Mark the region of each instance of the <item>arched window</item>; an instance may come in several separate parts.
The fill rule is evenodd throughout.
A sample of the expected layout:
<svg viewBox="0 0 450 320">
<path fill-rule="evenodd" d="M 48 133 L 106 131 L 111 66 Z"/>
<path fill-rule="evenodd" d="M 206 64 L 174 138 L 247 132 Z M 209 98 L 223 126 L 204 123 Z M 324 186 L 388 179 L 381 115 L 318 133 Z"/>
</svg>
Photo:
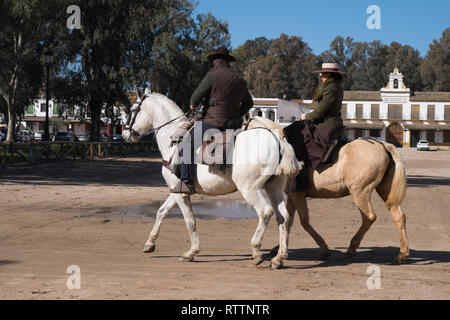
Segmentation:
<svg viewBox="0 0 450 320">
<path fill-rule="evenodd" d="M 394 89 L 398 89 L 399 87 L 399 83 L 398 79 L 394 79 Z"/>
<path fill-rule="evenodd" d="M 256 108 L 253 112 L 253 116 L 256 117 L 254 116 L 262 117 L 263 115 L 262 110 L 261 110 L 257 108 L 257 110 Z"/>
</svg>

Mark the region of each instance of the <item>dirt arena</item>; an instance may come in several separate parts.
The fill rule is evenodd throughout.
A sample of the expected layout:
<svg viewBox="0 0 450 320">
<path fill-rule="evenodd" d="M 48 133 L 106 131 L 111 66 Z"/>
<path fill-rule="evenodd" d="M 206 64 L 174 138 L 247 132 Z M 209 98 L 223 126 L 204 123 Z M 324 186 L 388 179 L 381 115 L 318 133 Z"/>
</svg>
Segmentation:
<svg viewBox="0 0 450 320">
<path fill-rule="evenodd" d="M 258 269 L 253 265 L 250 255 L 250 241 L 257 224 L 256 217 L 243 219 L 202 219 L 197 222 L 202 251 L 195 263 L 180 263 L 177 258 L 190 247 L 190 242 L 183 220 L 172 218 L 164 221 L 155 254 L 142 254 L 141 250 L 153 224 L 154 208 L 142 213 L 139 209 L 166 198 L 168 193 L 160 174 L 160 159 L 152 157 L 70 162 L 0 169 L 0 299 L 450 299 L 450 151 L 418 152 L 412 149 L 402 149 L 401 153 L 406 165 L 408 186 L 406 198 L 402 206 L 407 216 L 407 228 L 412 256 L 401 266 L 391 264 L 399 249 L 399 238 L 392 219 L 378 196 L 372 196 L 378 219 L 366 236 L 356 257 L 346 261 L 345 253 L 351 239 L 360 225 L 360 215 L 351 198 L 310 201 L 311 223 L 327 242 L 333 253 L 328 261 L 319 261 L 320 251 L 295 218 L 290 240 L 290 255 L 283 270 L 273 271 L 265 261 Z M 69 290 L 65 284 L 70 275 L 65 272 L 71 264 L 79 266 L 81 273 L 81 290 Z M 270 249 L 278 243 L 278 230 L 273 217 L 264 239 L 263 248 Z M 369 290 L 367 284 L 369 277 L 368 268 L 373 265 L 380 267 L 381 285 L 380 290 Z M 216 203 L 217 199 L 195 196 L 193 200 Z M 242 199 L 237 193 L 220 199 Z"/>
</svg>

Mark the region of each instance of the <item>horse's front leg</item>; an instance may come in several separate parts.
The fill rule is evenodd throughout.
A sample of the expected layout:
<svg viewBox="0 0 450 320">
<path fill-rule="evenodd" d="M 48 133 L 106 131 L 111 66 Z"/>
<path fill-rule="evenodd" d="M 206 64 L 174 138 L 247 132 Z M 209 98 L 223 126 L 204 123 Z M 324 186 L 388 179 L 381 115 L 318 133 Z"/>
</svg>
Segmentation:
<svg viewBox="0 0 450 320">
<path fill-rule="evenodd" d="M 180 261 L 186 262 L 190 262 L 194 261 L 195 257 L 200 251 L 200 244 L 198 234 L 196 228 L 196 221 L 193 213 L 191 201 L 189 195 L 185 194 L 172 194 L 179 206 L 183 214 L 184 219 L 188 230 L 191 241 L 191 246 L 190 250 L 185 253 L 180 257 Z"/>
<path fill-rule="evenodd" d="M 156 241 L 159 235 L 161 225 L 163 220 L 169 212 L 177 203 L 171 193 L 164 203 L 159 209 L 156 215 L 156 220 L 148 239 L 144 246 L 143 253 L 150 253 L 155 251 L 156 245 Z"/>
<path fill-rule="evenodd" d="M 255 265 L 259 265 L 265 261 L 266 256 L 261 250 L 263 236 L 271 218 L 274 212 L 274 210 L 271 204 L 269 199 L 263 194 L 262 190 L 254 189 L 244 189 L 240 190 L 243 197 L 255 210 L 258 216 L 259 220 L 257 228 L 253 236 L 251 241 L 252 251 L 252 257 Z"/>
</svg>

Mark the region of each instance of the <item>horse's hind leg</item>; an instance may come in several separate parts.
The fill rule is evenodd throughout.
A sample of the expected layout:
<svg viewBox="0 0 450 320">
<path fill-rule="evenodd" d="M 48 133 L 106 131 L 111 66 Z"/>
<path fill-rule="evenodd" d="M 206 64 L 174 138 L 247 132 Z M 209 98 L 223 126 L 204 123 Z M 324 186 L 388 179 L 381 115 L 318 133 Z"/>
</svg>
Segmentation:
<svg viewBox="0 0 450 320">
<path fill-rule="evenodd" d="M 157 213 L 155 223 L 150 234 L 148 239 L 144 246 L 143 253 L 149 253 L 154 252 L 156 245 L 156 241 L 159 235 L 161 224 L 163 220 L 167 215 L 172 208 L 176 205 L 176 201 L 170 194 L 169 197 L 159 209 Z"/>
<path fill-rule="evenodd" d="M 188 230 L 191 241 L 191 246 L 190 250 L 185 253 L 180 257 L 180 261 L 186 262 L 190 262 L 194 261 L 195 257 L 200 251 L 200 244 L 198 234 L 196 230 L 196 222 L 195 218 L 193 214 L 192 206 L 190 196 L 186 194 L 172 194 L 179 206 L 183 214 L 184 219 Z"/>
<path fill-rule="evenodd" d="M 397 206 L 393 206 L 389 209 L 392 217 L 397 228 L 400 236 L 400 252 L 396 259 L 396 263 L 401 264 L 403 263 L 405 259 L 409 256 L 409 247 L 407 238 L 406 227 L 406 216 L 399 205 L 395 205 Z"/>
<path fill-rule="evenodd" d="M 255 265 L 261 264 L 265 259 L 265 255 L 261 251 L 262 239 L 269 222 L 274 212 L 274 210 L 269 200 L 262 192 L 262 190 L 240 190 L 243 197 L 249 204 L 253 206 L 259 218 L 258 226 L 251 241 L 252 251 L 252 255 Z"/>
<path fill-rule="evenodd" d="M 405 259 L 409 256 L 409 247 L 407 238 L 406 225 L 406 216 L 401 209 L 400 205 L 397 204 L 390 207 L 389 210 L 393 220 L 397 228 L 400 238 L 400 252 L 395 261 L 396 263 L 401 264 L 403 263 Z M 384 186 L 382 185 L 376 189 L 381 198 L 386 202 L 388 197 L 389 190 L 382 187 Z"/>
<path fill-rule="evenodd" d="M 299 215 L 302 227 L 306 230 L 315 241 L 321 250 L 321 258 L 326 258 L 330 256 L 330 252 L 328 246 L 324 240 L 310 224 L 309 219 L 309 211 L 307 205 L 306 196 L 306 192 L 302 192 L 300 193 L 292 193 L 288 195 L 288 210 L 290 211 L 296 209 Z"/>
<path fill-rule="evenodd" d="M 284 195 L 283 188 L 279 187 L 284 185 L 285 177 L 275 177 L 264 187 L 269 198 L 275 211 L 280 233 L 279 244 L 279 249 L 277 254 L 271 261 L 271 265 L 273 269 L 277 269 L 281 268 L 283 264 L 283 260 L 288 259 L 288 246 L 289 234 L 292 223 L 293 217 L 293 212 L 292 214 L 287 210 L 286 205 L 284 199 Z"/>
<path fill-rule="evenodd" d="M 377 218 L 370 202 L 370 195 L 373 189 L 369 187 L 359 192 L 352 191 L 351 193 L 353 196 L 355 204 L 359 208 L 362 218 L 362 224 L 360 228 L 356 234 L 352 239 L 347 254 L 349 256 L 354 256 L 358 247 L 359 247 L 362 240 L 367 231 L 368 231 Z"/>
</svg>

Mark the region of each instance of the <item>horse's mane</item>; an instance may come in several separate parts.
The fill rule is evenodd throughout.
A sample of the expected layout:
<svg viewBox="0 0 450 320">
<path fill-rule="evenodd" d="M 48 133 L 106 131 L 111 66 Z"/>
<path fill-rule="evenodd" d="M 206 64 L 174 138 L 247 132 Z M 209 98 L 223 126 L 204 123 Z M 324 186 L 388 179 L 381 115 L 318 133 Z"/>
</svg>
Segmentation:
<svg viewBox="0 0 450 320">
<path fill-rule="evenodd" d="M 153 93 L 152 93 L 150 97 L 154 98 L 160 103 L 164 104 L 164 106 L 169 108 L 170 113 L 174 115 L 179 115 L 183 114 L 183 112 L 181 108 L 172 100 L 168 97 L 167 96 L 160 93 L 155 92 Z"/>
</svg>

